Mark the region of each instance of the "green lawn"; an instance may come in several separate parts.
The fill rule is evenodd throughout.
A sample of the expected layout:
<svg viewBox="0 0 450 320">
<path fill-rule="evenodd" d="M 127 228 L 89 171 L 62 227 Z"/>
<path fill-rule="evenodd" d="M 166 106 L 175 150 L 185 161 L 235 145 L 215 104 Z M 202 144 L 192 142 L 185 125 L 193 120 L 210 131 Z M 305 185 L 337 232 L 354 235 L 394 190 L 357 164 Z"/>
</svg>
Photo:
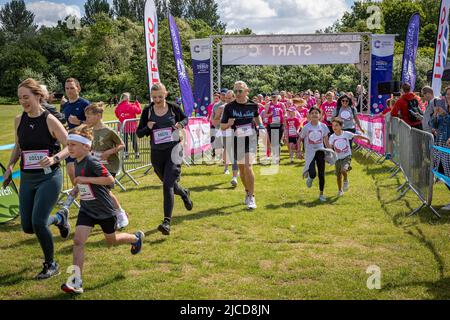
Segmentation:
<svg viewBox="0 0 450 320">
<path fill-rule="evenodd" d="M 43 282 L 32 280 L 41 267 L 42 255 L 36 237 L 23 234 L 18 220 L 0 227 L 0 299 L 450 299 L 450 246 L 449 231 L 450 215 L 443 212 L 443 218 L 437 221 L 426 208 L 417 216 L 409 218 L 406 214 L 421 204 L 411 191 L 402 200 L 396 201 L 396 189 L 404 180 L 400 177 L 389 179 L 390 164 L 378 165 L 356 153 L 350 178 L 351 190 L 342 198 L 336 199 L 337 189 L 332 167 L 327 167 L 326 204 L 319 203 L 317 180 L 309 190 L 300 176 L 302 161 L 290 166 L 285 149 L 278 175 L 261 175 L 261 166 L 256 166 L 256 196 L 258 209 L 252 212 L 245 211 L 242 184 L 233 191 L 221 167 L 216 165 L 183 167 L 182 185 L 191 189 L 194 206 L 193 212 L 186 212 L 180 199 L 176 199 L 172 232 L 167 238 L 155 230 L 162 218 L 162 187 L 154 173 L 139 178 L 139 187 L 126 182 L 127 192 L 121 192 L 116 187 L 115 192 L 130 215 L 129 232 L 141 229 L 147 234 L 142 253 L 137 256 L 130 256 L 128 245 L 106 249 L 100 229 L 96 228 L 86 247 L 86 259 L 84 280 L 85 294 L 75 298 L 63 294 L 59 288 L 66 278 L 65 274 Z M 64 270 L 72 263 L 72 240 L 62 241 L 54 228 L 56 258 Z M 1 128 L 10 128 L 0 136 L 1 144 L 12 142 L 12 117 L 20 110 L 16 107 L 0 107 L 4 116 L 0 120 Z M 366 270 L 371 265 L 378 265 L 382 271 L 381 290 L 369 290 L 366 286 L 367 277 Z M 449 193 L 442 184 L 437 184 L 435 190 L 434 206 L 438 209 L 449 202 Z M 71 225 L 75 224 L 76 210 L 72 209 Z"/>
</svg>

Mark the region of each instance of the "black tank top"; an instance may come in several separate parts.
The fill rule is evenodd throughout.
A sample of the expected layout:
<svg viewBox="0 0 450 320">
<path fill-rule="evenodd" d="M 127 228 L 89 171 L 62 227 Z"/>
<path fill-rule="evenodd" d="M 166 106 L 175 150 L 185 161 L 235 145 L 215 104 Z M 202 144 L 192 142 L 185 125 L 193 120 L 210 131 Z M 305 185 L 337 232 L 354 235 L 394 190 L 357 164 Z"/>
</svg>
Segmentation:
<svg viewBox="0 0 450 320">
<path fill-rule="evenodd" d="M 47 123 L 47 118 L 50 113 L 48 111 L 44 111 L 41 115 L 35 118 L 30 118 L 27 113 L 23 112 L 20 123 L 17 130 L 18 140 L 19 145 L 22 152 L 20 167 L 23 172 L 43 172 L 43 169 L 25 169 L 24 167 L 26 159 L 31 159 L 27 157 L 33 157 L 32 151 L 39 151 L 38 153 L 42 155 L 42 152 L 48 152 L 49 157 L 57 154 L 60 150 L 60 144 L 50 133 Z M 53 170 L 59 166 L 59 162 L 51 167 Z"/>
</svg>

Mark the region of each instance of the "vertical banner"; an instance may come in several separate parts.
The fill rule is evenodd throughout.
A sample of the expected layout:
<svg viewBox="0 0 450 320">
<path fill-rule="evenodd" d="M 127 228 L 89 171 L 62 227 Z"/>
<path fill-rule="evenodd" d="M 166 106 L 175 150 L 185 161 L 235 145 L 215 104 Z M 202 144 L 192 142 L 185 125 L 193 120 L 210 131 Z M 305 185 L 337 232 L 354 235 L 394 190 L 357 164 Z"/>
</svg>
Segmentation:
<svg viewBox="0 0 450 320">
<path fill-rule="evenodd" d="M 157 13 L 154 1 L 152 0 L 146 0 L 145 6 L 144 21 L 144 27 L 146 48 L 147 68 L 149 91 L 150 94 L 150 89 L 153 84 L 160 82 L 158 64 L 157 60 L 158 38 L 158 26 Z"/>
<path fill-rule="evenodd" d="M 211 85 L 210 84 L 211 80 L 210 75 L 210 38 L 206 39 L 198 39 L 190 40 L 193 73 L 194 79 L 194 92 L 195 112 L 197 117 L 207 117 L 207 111 L 206 107 L 211 103 L 210 90 Z"/>
<path fill-rule="evenodd" d="M 172 15 L 169 14 L 169 25 L 172 44 L 174 55 L 175 63 L 177 71 L 180 90 L 184 111 L 187 117 L 191 117 L 194 106 L 194 99 L 192 91 L 187 72 L 186 71 L 182 54 L 182 47 L 178 29 L 175 21 Z"/>
<path fill-rule="evenodd" d="M 378 95 L 378 82 L 384 82 L 391 81 L 392 77 L 394 52 L 395 35 L 386 35 L 372 34 L 372 66 L 370 95 L 371 113 L 373 114 L 377 114 L 383 111 L 386 107 L 386 100 L 389 99 L 389 95 Z"/>
<path fill-rule="evenodd" d="M 416 13 L 411 16 L 408 27 L 406 32 L 405 45 L 402 63 L 402 83 L 409 83 L 411 86 L 411 91 L 414 92 L 416 79 L 416 68 L 415 63 L 418 47 L 420 27 L 420 13 Z"/>
<path fill-rule="evenodd" d="M 442 0 L 438 24 L 438 31 L 435 48 L 435 54 L 433 67 L 432 82 L 432 86 L 435 96 L 440 97 L 441 93 L 442 82 L 442 78 L 446 64 L 447 56 L 448 45 L 449 31 L 449 14 L 450 0 Z"/>
</svg>

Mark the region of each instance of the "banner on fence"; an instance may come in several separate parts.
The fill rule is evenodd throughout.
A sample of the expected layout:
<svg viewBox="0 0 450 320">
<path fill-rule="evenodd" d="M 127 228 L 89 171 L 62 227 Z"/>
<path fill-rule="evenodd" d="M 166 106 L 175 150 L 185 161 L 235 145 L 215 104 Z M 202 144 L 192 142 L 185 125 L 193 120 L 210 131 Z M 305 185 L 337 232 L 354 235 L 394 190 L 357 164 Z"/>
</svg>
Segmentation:
<svg viewBox="0 0 450 320">
<path fill-rule="evenodd" d="M 187 126 L 185 127 L 186 131 L 186 140 L 184 144 L 184 152 L 187 157 L 193 155 L 200 154 L 211 149 L 210 130 L 210 124 L 207 118 L 201 117 L 199 118 L 190 118 Z"/>
<path fill-rule="evenodd" d="M 355 142 L 356 142 L 363 147 L 374 151 L 379 154 L 385 154 L 385 124 L 384 117 L 380 115 L 378 116 L 363 115 L 359 114 L 358 117 L 362 128 L 366 133 L 371 142 L 370 144 L 364 141 L 356 139 Z"/>
<path fill-rule="evenodd" d="M 6 188 L 2 188 L 3 178 L 0 184 L 0 224 L 15 219 L 19 214 L 19 202 L 18 191 L 13 180 Z M 0 173 L 2 177 L 6 170 L 4 166 L 0 163 Z"/>
</svg>

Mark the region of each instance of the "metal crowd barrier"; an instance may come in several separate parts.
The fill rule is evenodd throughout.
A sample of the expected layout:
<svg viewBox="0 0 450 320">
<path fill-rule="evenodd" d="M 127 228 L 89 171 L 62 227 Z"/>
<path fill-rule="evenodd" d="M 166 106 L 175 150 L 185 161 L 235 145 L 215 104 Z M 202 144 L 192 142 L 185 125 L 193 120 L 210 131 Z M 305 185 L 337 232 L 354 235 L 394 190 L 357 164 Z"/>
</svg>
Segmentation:
<svg viewBox="0 0 450 320">
<path fill-rule="evenodd" d="M 120 135 L 125 144 L 125 148 L 121 153 L 121 162 L 122 174 L 119 178 L 119 182 L 126 175 L 136 186 L 138 183 L 131 173 L 133 173 L 139 170 L 147 168 L 143 175 L 148 174 L 152 167 L 151 161 L 150 144 L 149 139 L 145 137 L 141 139 L 137 138 L 136 132 L 140 119 L 138 118 L 125 120 L 120 127 Z"/>
<path fill-rule="evenodd" d="M 397 191 L 403 191 L 398 198 L 399 199 L 410 190 L 416 194 L 422 203 L 422 205 L 411 212 L 409 216 L 417 214 L 422 208 L 427 207 L 438 217 L 442 217 L 432 206 L 434 180 L 433 167 L 434 160 L 433 159 L 434 136 L 430 133 L 411 127 L 399 118 L 394 117 L 390 119 L 390 132 L 388 144 L 390 143 L 389 150 L 392 156 L 391 161 L 395 164 L 396 171 L 392 177 L 398 172 L 402 172 L 406 181 Z"/>
</svg>

